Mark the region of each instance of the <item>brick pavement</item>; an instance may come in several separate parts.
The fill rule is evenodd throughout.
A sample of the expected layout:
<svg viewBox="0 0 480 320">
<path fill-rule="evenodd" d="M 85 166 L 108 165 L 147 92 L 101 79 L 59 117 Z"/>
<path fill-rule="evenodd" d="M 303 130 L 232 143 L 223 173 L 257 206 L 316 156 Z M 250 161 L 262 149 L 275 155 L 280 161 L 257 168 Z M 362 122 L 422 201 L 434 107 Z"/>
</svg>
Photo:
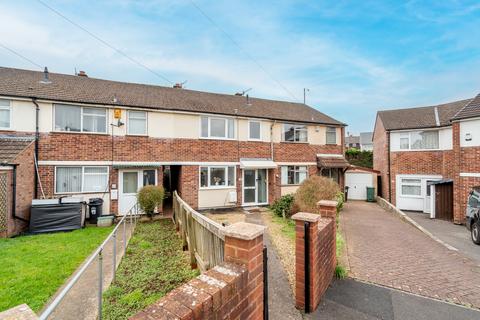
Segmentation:
<svg viewBox="0 0 480 320">
<path fill-rule="evenodd" d="M 480 309 L 480 266 L 458 252 L 451 251 L 433 240 L 406 222 L 380 208 L 377 204 L 364 202 L 348 202 L 341 215 L 341 221 L 345 236 L 351 277 L 420 295 L 474 307 Z"/>
</svg>

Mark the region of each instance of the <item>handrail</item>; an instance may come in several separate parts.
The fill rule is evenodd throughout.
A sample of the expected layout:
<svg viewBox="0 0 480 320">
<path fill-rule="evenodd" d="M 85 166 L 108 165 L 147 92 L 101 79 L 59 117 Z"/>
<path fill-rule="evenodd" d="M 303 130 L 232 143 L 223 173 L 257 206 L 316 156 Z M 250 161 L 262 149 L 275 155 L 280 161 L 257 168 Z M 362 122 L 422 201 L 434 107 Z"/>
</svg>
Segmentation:
<svg viewBox="0 0 480 320">
<path fill-rule="evenodd" d="M 39 320 L 46 320 L 58 306 L 71 289 L 77 282 L 86 270 L 92 263 L 102 252 L 105 246 L 112 238 L 116 236 L 117 231 L 123 222 L 125 225 L 125 221 L 129 216 L 130 219 L 135 218 L 135 224 L 138 217 L 138 203 L 136 203 L 122 218 L 109 235 L 102 243 L 90 256 L 87 260 L 73 277 L 56 297 L 52 302 L 42 313 L 39 317 Z M 124 245 L 126 248 L 126 238 Z"/>
</svg>

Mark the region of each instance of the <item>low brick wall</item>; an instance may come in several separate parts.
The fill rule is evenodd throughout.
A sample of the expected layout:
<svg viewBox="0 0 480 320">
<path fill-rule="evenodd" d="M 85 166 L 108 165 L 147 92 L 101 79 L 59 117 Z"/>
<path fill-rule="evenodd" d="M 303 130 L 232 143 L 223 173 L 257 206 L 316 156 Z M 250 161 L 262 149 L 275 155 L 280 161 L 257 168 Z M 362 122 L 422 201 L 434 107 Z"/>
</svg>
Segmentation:
<svg viewBox="0 0 480 320">
<path fill-rule="evenodd" d="M 169 319 L 262 319 L 264 307 L 263 298 L 263 239 L 264 227 L 257 225 L 240 222 L 225 228 L 225 262 L 212 268 L 196 278 L 175 289 L 154 304 L 129 319 L 135 320 Z"/>
<path fill-rule="evenodd" d="M 305 247 L 305 222 L 309 222 L 308 230 L 309 248 L 309 291 L 310 297 L 309 302 L 310 312 L 314 311 L 318 306 L 334 275 L 336 264 L 336 223 L 334 218 L 322 218 L 319 214 L 305 213 L 297 213 L 292 217 L 296 222 L 296 286 L 295 284 L 296 307 L 300 309 L 306 309 L 306 299 L 305 295 L 306 291 L 306 283 L 305 266 L 306 262 Z M 336 209 L 336 203 L 329 207 L 327 216 L 331 216 L 335 217 Z"/>
</svg>

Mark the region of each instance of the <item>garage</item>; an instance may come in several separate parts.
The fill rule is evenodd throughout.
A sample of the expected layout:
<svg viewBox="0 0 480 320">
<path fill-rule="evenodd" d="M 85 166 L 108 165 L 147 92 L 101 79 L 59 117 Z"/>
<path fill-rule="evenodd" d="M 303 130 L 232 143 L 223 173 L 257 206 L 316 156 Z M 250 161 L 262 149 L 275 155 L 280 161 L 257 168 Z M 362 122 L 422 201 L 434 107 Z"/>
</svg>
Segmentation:
<svg viewBox="0 0 480 320">
<path fill-rule="evenodd" d="M 368 168 L 353 166 L 348 169 L 345 174 L 345 186 L 348 187 L 348 200 L 367 200 L 367 187 L 375 187 L 377 179 L 378 171 Z"/>
</svg>

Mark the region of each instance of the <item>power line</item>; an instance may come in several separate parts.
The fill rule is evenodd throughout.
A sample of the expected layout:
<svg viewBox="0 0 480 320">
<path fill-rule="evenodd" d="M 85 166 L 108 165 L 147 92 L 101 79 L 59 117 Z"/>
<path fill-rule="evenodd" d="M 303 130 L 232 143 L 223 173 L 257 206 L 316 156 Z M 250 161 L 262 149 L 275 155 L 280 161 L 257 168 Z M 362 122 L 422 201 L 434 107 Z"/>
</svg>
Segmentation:
<svg viewBox="0 0 480 320">
<path fill-rule="evenodd" d="M 0 42 L 0 47 L 1 47 L 15 55 L 34 65 L 43 70 L 43 67 L 39 64 L 21 54 L 13 49 L 10 48 L 1 43 Z"/>
<path fill-rule="evenodd" d="M 92 37 L 103 44 L 129 60 L 133 63 L 145 69 L 158 77 L 171 84 L 174 84 L 169 79 L 145 65 L 137 60 L 131 57 L 124 52 L 110 44 L 84 27 L 75 22 L 67 17 L 57 10 L 50 6 L 42 0 L 38 0 L 36 1 L 59 16 L 71 24 L 85 32 Z"/>
<path fill-rule="evenodd" d="M 251 55 L 241 47 L 237 41 L 232 37 L 222 28 L 204 11 L 200 7 L 194 0 L 190 0 L 191 4 L 213 25 L 218 29 L 245 55 L 253 62 L 256 64 L 259 69 L 260 69 L 269 77 L 289 95 L 295 100 L 299 102 L 296 96 L 285 86 L 270 73 Z"/>
</svg>

